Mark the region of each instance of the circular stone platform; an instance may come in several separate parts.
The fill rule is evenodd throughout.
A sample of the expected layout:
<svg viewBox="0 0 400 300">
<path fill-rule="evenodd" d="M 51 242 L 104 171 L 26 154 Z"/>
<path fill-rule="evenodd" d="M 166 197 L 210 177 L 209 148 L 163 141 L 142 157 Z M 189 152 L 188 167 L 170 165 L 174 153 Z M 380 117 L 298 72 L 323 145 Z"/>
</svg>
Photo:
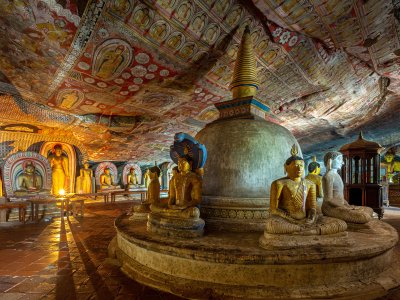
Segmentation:
<svg viewBox="0 0 400 300">
<path fill-rule="evenodd" d="M 328 243 L 324 246 L 319 243 L 309 246 L 295 247 L 291 249 L 264 249 L 259 246 L 260 233 L 246 232 L 247 233 L 218 232 L 206 233 L 203 237 L 191 239 L 179 239 L 161 236 L 147 232 L 146 221 L 130 221 L 128 215 L 122 215 L 114 221 L 117 232 L 115 253 L 121 264 L 122 271 L 134 280 L 157 289 L 188 298 L 197 299 L 207 299 L 211 298 L 226 299 L 244 298 L 249 299 L 319 299 L 323 298 L 364 299 L 372 299 L 385 294 L 387 290 L 400 284 L 400 278 L 392 278 L 397 271 L 392 268 L 392 251 L 398 239 L 397 231 L 389 225 L 377 220 L 371 221 L 367 227 L 351 228 L 347 235 L 335 238 L 339 243 Z"/>
</svg>

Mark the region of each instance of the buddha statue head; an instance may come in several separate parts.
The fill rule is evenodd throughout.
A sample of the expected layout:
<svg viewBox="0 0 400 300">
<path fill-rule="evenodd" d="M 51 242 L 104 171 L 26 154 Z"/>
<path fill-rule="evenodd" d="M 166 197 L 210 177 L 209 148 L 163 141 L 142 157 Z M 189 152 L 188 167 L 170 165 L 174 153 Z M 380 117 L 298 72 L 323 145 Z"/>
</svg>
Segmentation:
<svg viewBox="0 0 400 300">
<path fill-rule="evenodd" d="M 88 162 L 84 162 L 83 165 L 84 169 L 89 169 L 90 165 Z"/>
<path fill-rule="evenodd" d="M 132 166 L 129 170 L 129 172 L 131 175 L 135 175 L 135 170 Z"/>
<path fill-rule="evenodd" d="M 313 162 L 309 163 L 308 168 L 308 172 L 311 174 L 319 175 L 320 173 L 320 164 L 316 161 L 316 157 L 314 156 L 313 155 L 312 161 Z"/>
<path fill-rule="evenodd" d="M 110 168 L 106 167 L 104 170 L 104 172 L 106 175 L 110 175 L 111 173 L 111 172 Z"/>
<path fill-rule="evenodd" d="M 178 158 L 178 169 L 179 173 L 187 173 L 191 171 L 191 165 L 192 159 L 187 155 L 183 156 Z"/>
<path fill-rule="evenodd" d="M 342 153 L 336 151 L 332 151 L 327 153 L 326 153 L 324 157 L 324 163 L 326 167 L 327 171 L 332 170 L 340 170 L 343 164 L 343 157 Z"/>
<path fill-rule="evenodd" d="M 385 162 L 390 164 L 390 162 L 391 164 L 393 160 L 395 156 L 395 154 L 391 150 L 390 148 L 384 156 L 384 160 Z"/>
<path fill-rule="evenodd" d="M 31 163 L 28 163 L 25 167 L 25 168 L 24 172 L 30 175 L 34 175 L 35 173 L 35 165 L 34 167 L 33 163 L 29 162 Z"/>
<path fill-rule="evenodd" d="M 293 145 L 291 152 L 292 156 L 287 159 L 284 166 L 285 170 L 286 173 L 289 178 L 293 180 L 300 179 L 303 177 L 304 173 L 304 160 L 302 157 L 298 156 L 298 150 L 296 146 L 297 145 Z"/>
<path fill-rule="evenodd" d="M 53 148 L 55 156 L 61 156 L 62 154 L 62 145 L 60 144 L 56 144 Z"/>
</svg>

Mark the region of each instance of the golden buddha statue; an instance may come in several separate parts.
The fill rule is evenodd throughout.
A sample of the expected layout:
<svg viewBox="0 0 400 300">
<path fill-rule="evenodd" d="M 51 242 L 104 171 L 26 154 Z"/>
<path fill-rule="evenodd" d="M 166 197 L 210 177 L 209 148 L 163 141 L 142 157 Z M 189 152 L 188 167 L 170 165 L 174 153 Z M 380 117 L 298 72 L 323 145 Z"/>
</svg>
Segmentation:
<svg viewBox="0 0 400 300">
<path fill-rule="evenodd" d="M 313 182 L 316 186 L 316 192 L 317 198 L 323 198 L 322 180 L 322 176 L 320 174 L 320 164 L 316 161 L 316 157 L 315 156 L 312 158 L 312 162 L 308 165 L 308 172 L 309 172 L 305 179 L 307 179 Z"/>
<path fill-rule="evenodd" d="M 92 184 L 93 170 L 89 168 L 90 166 L 88 162 L 86 162 L 83 164 L 83 168 L 80 169 L 80 179 L 81 185 L 80 189 L 82 193 L 92 193 Z"/>
<path fill-rule="evenodd" d="M 127 189 L 131 189 L 136 188 L 138 184 L 138 180 L 137 176 L 135 172 L 135 169 L 132 167 L 127 175 L 127 183 L 126 187 Z"/>
<path fill-rule="evenodd" d="M 191 170 L 191 158 L 188 156 L 178 158 L 178 172 L 171 178 L 169 192 L 168 207 L 156 204 L 151 205 L 151 211 L 155 213 L 161 213 L 165 215 L 186 218 L 197 218 L 200 216 L 200 212 L 197 206 L 201 202 L 202 186 L 202 180 L 200 176 Z"/>
<path fill-rule="evenodd" d="M 34 193 L 45 192 L 42 188 L 43 181 L 41 175 L 36 173 L 36 169 L 33 163 L 28 163 L 25 167 L 23 172 L 17 177 L 17 184 L 18 188 L 15 192 L 16 195 L 24 195 L 30 193 Z"/>
<path fill-rule="evenodd" d="M 175 175 L 176 176 L 179 173 L 178 166 L 176 166 L 172 168 L 172 172 L 171 176 L 172 175 L 169 181 L 168 190 L 168 199 L 170 199 L 170 190 L 173 183 L 173 179 Z"/>
<path fill-rule="evenodd" d="M 287 159 L 284 166 L 287 176 L 274 181 L 271 185 L 270 198 L 270 215 L 267 219 L 265 233 L 270 234 L 287 234 L 310 235 L 323 235 L 341 232 L 347 229 L 346 223 L 339 219 L 321 217 L 317 216 L 316 205 L 316 186 L 312 181 L 302 178 L 304 174 L 304 161 L 302 157 L 297 156 L 298 151 L 294 144 L 291 152 L 292 156 Z"/>
<path fill-rule="evenodd" d="M 386 153 L 383 158 L 381 162 L 381 168 L 385 170 L 384 174 L 386 175 L 388 183 L 396 183 L 398 182 L 394 182 L 393 178 L 397 172 L 400 172 L 400 162 L 397 156 L 396 157 L 396 152 L 394 148 L 390 148 Z"/>
<path fill-rule="evenodd" d="M 361 224 L 366 223 L 372 220 L 373 210 L 368 207 L 357 206 L 349 205 L 347 201 L 344 198 L 344 187 L 342 179 L 338 173 L 338 170 L 343 166 L 343 155 L 339 152 L 329 152 L 324 156 L 324 161 L 327 171 L 323 178 L 323 184 L 324 196 L 321 210 L 324 215 L 337 218 L 352 223 L 357 223 Z"/>
<path fill-rule="evenodd" d="M 52 169 L 52 194 L 59 194 L 62 190 L 66 191 L 68 188 L 67 183 L 69 179 L 69 164 L 68 157 L 63 154 L 62 148 L 62 144 L 56 144 L 53 149 L 53 154 L 50 154 L 48 157 L 49 162 Z"/>
<path fill-rule="evenodd" d="M 149 169 L 150 182 L 148 186 L 147 193 L 147 197 L 146 202 L 149 204 L 158 204 L 160 201 L 160 186 L 159 179 L 161 172 L 161 170 L 156 166 L 153 167 Z"/>
<path fill-rule="evenodd" d="M 100 175 L 100 188 L 103 189 L 111 189 L 119 187 L 114 184 L 114 178 L 111 172 L 110 168 L 107 167 L 103 170 L 105 171 Z"/>
<path fill-rule="evenodd" d="M 150 171 L 151 170 L 147 169 L 144 175 L 144 180 L 145 186 L 147 189 L 150 182 Z"/>
</svg>

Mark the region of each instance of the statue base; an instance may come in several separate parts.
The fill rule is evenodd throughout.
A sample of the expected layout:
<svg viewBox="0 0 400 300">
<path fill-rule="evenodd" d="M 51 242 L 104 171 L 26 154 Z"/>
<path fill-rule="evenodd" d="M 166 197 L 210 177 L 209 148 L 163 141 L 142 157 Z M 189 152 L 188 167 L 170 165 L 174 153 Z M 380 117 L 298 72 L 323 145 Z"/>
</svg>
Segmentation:
<svg viewBox="0 0 400 300">
<path fill-rule="evenodd" d="M 264 232 L 264 234 L 260 237 L 259 242 L 260 247 L 268 250 L 283 249 L 292 249 L 297 247 L 301 247 L 303 249 L 315 247 L 348 247 L 354 245 L 354 241 L 349 239 L 347 232 L 343 232 L 335 234 L 325 235 L 310 235 L 306 236 L 302 235 L 280 234 L 270 234 Z"/>
<path fill-rule="evenodd" d="M 237 232 L 260 231 L 264 231 L 266 219 L 269 214 L 268 209 L 269 199 L 265 198 L 239 198 L 227 197 L 207 196 L 203 196 L 200 209 L 201 215 L 206 222 L 206 229 L 210 230 L 233 231 Z"/>
<path fill-rule="evenodd" d="M 165 236 L 183 238 L 192 238 L 199 237 L 203 235 L 205 222 L 200 218 L 177 218 L 157 213 L 150 213 L 148 219 L 147 226 L 148 232 L 156 233 Z"/>
<path fill-rule="evenodd" d="M 117 232 L 115 254 L 121 265 L 121 270 L 132 279 L 148 286 L 186 298 L 195 299 L 320 299 L 334 298 L 357 299 L 373 299 L 383 296 L 391 289 L 400 285 L 400 271 L 396 266 L 392 266 L 393 258 L 393 248 L 398 240 L 397 231 L 389 225 L 377 220 L 373 220 L 368 232 L 348 231 L 346 236 L 333 237 L 341 242 L 337 245 L 321 240 L 313 246 L 299 247 L 295 245 L 288 249 L 264 249 L 259 246 L 260 233 L 254 232 L 239 233 L 214 231 L 194 240 L 187 240 L 170 236 L 157 235 L 147 231 L 146 221 L 136 221 L 133 226 L 127 215 L 122 215 L 114 221 Z"/>
</svg>

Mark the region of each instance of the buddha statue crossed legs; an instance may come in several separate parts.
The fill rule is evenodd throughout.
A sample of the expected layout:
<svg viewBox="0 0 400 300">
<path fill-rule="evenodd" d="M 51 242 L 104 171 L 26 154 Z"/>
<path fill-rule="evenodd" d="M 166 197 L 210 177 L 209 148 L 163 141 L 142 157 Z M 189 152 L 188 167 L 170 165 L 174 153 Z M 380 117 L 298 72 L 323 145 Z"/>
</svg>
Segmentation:
<svg viewBox="0 0 400 300">
<path fill-rule="evenodd" d="M 324 215 L 337 218 L 346 221 L 346 222 L 362 224 L 369 222 L 372 218 L 373 212 L 372 208 L 366 207 L 349 205 L 347 201 L 344 198 L 344 187 L 342 179 L 338 173 L 338 170 L 343 166 L 343 155 L 339 152 L 329 152 L 324 156 L 324 161 L 327 171 L 323 178 L 323 184 L 324 196 L 323 203 L 321 208 Z"/>
<path fill-rule="evenodd" d="M 312 181 L 302 178 L 304 174 L 304 161 L 302 157 L 297 156 L 297 149 L 293 145 L 292 152 L 292 156 L 286 161 L 285 165 L 286 177 L 276 180 L 271 184 L 270 201 L 270 215 L 267 219 L 265 230 L 265 234 L 283 234 L 306 235 L 324 235 L 338 233 L 347 230 L 347 224 L 341 220 L 317 215 L 316 208 L 316 186 Z"/>
</svg>

